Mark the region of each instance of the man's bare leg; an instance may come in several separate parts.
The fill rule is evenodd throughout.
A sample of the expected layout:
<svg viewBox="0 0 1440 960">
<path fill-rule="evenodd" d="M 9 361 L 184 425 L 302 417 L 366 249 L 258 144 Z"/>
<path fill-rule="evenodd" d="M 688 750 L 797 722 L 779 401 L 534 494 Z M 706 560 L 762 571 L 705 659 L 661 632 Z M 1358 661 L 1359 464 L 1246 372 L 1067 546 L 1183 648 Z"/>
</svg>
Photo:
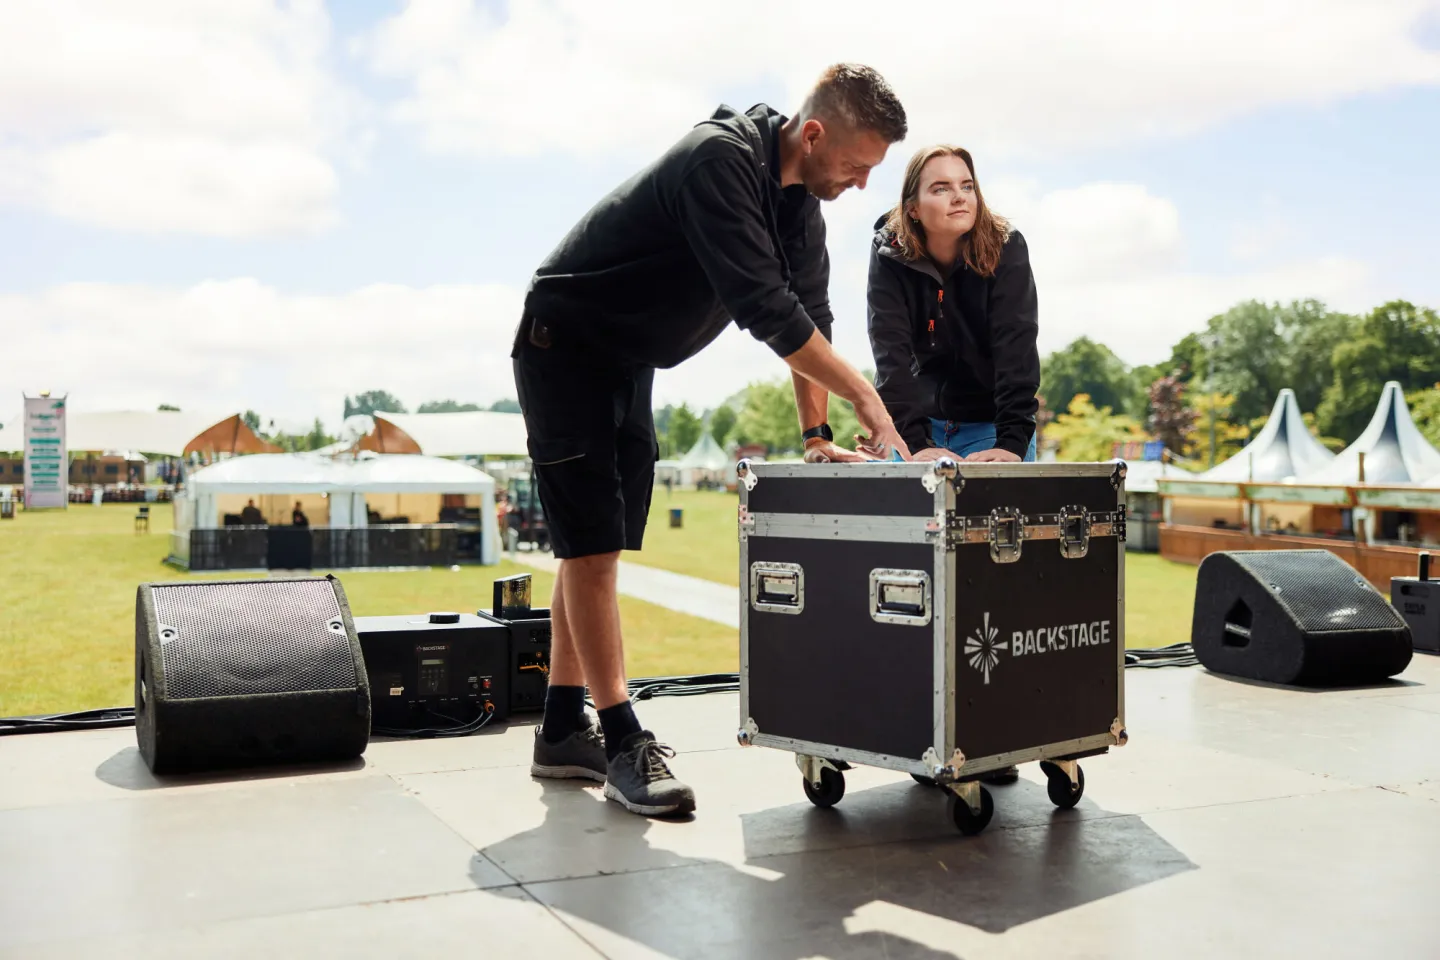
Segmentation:
<svg viewBox="0 0 1440 960">
<path fill-rule="evenodd" d="M 595 707 L 602 710 L 628 701 L 617 590 L 618 552 L 561 560 L 562 607 L 551 612 L 556 640 L 562 638 L 567 647 L 565 655 L 575 655 L 573 669 L 567 664 L 567 672 L 557 677 L 554 650 L 552 646 L 552 683 L 588 682 Z"/>
<path fill-rule="evenodd" d="M 584 713 L 585 674 L 576 650 L 574 625 L 568 614 L 566 561 L 561 561 L 552 594 L 551 611 L 552 629 L 549 672 L 544 715 L 535 747 L 532 775 L 549 778 L 583 778 L 602 782 L 606 779 L 607 761 L 601 738 L 592 730 L 595 722 Z"/>
</svg>

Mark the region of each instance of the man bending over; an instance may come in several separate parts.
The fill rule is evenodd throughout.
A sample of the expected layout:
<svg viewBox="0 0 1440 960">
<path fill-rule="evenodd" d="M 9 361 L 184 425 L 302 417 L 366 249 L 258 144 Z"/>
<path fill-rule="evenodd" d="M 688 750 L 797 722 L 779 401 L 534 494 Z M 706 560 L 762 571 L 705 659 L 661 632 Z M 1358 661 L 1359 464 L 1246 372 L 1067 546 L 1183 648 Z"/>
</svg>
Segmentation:
<svg viewBox="0 0 1440 960">
<path fill-rule="evenodd" d="M 869 173 L 907 132 L 904 110 L 884 79 L 867 67 L 844 64 L 827 68 L 794 117 L 788 118 L 761 103 L 743 114 L 723 105 L 654 162 L 607 195 L 578 222 L 532 277 L 512 354 L 529 447 L 559 569 L 553 591 L 551 668 L 543 721 L 536 734 L 532 775 L 603 780 L 606 796 L 639 815 L 685 814 L 695 809 L 693 792 L 673 777 L 665 761 L 674 754 L 639 725 L 628 697 L 616 586 L 619 552 L 641 549 L 658 451 L 652 417 L 651 390 L 655 368 L 673 368 L 711 343 L 731 321 L 771 348 L 791 368 L 809 459 L 866 459 L 835 446 L 824 427 L 830 392 L 851 401 L 872 448 L 907 451 L 874 387 L 830 346 L 829 266 L 819 202 L 866 184 Z M 584 712 L 586 684 L 598 711 L 598 726 Z"/>
</svg>

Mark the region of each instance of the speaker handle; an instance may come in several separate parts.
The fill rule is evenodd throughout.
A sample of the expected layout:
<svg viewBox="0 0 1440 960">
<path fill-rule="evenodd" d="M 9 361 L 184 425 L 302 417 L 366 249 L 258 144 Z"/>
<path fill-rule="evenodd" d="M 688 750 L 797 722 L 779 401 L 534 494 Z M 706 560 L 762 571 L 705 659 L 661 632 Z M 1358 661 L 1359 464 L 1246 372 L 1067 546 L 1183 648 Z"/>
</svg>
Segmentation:
<svg viewBox="0 0 1440 960">
<path fill-rule="evenodd" d="M 1431 555 L 1429 552 L 1420 552 L 1419 559 L 1418 579 L 1421 581 L 1426 581 L 1430 579 L 1429 574 Z"/>
</svg>

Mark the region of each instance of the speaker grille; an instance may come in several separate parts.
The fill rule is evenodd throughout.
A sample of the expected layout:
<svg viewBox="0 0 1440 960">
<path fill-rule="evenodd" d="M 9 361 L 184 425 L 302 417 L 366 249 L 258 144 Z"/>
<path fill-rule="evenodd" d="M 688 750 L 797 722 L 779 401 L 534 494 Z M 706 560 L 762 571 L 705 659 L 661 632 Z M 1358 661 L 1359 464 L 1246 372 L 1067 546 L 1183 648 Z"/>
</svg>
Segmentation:
<svg viewBox="0 0 1440 960">
<path fill-rule="evenodd" d="M 167 696 L 176 700 L 273 693 L 355 689 L 358 679 L 353 652 L 334 589 L 327 580 L 288 582 L 257 581 L 253 584 L 184 584 L 157 586 L 153 591 Z"/>
<path fill-rule="evenodd" d="M 1273 591 L 1278 587 L 1277 598 L 1291 613 L 1300 628 L 1307 632 L 1327 632 L 1353 630 L 1392 630 L 1398 625 L 1398 615 L 1383 597 L 1347 564 L 1328 551 L 1274 551 L 1232 554 L 1241 565 L 1251 570 L 1258 579 Z"/>
</svg>

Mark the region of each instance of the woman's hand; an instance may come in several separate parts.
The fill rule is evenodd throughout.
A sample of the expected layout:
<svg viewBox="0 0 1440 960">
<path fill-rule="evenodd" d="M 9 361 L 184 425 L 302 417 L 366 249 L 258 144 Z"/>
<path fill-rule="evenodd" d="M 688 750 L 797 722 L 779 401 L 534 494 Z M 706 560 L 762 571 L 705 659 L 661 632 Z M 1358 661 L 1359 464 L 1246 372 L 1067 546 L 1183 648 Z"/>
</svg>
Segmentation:
<svg viewBox="0 0 1440 960">
<path fill-rule="evenodd" d="M 969 455 L 964 458 L 966 462 L 1022 462 L 1022 458 L 1014 453 L 998 448 L 993 448 L 988 450 L 980 451 Z"/>
</svg>

